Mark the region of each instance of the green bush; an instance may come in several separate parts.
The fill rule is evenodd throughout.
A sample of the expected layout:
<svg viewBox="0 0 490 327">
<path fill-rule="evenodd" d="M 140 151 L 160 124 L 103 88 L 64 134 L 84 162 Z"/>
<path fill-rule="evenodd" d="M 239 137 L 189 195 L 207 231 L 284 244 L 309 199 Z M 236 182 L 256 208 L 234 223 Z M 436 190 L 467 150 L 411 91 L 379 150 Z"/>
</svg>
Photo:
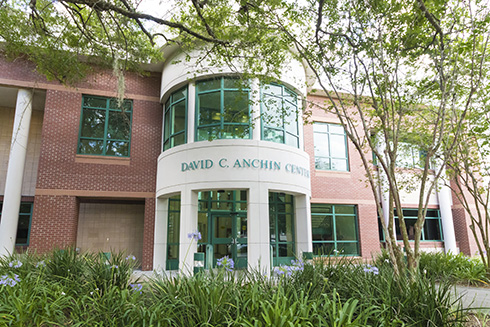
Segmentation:
<svg viewBox="0 0 490 327">
<path fill-rule="evenodd" d="M 372 266 L 337 258 L 333 261 L 319 261 L 315 265 L 296 263 L 288 267 L 280 267 L 268 277 L 257 271 L 235 273 L 223 269 L 202 273 L 192 277 L 187 276 L 167 277 L 157 276 L 145 283 L 131 282 L 131 271 L 136 264 L 133 259 L 122 254 L 112 254 L 109 258 L 99 254 L 78 254 L 72 249 L 57 250 L 45 256 L 30 254 L 12 256 L 0 259 L 0 326 L 213 326 L 335 326 L 339 327 L 372 326 L 461 326 L 465 318 L 460 302 L 451 297 L 449 280 L 436 278 L 430 273 L 413 276 L 395 276 L 389 261 L 379 260 Z"/>
</svg>

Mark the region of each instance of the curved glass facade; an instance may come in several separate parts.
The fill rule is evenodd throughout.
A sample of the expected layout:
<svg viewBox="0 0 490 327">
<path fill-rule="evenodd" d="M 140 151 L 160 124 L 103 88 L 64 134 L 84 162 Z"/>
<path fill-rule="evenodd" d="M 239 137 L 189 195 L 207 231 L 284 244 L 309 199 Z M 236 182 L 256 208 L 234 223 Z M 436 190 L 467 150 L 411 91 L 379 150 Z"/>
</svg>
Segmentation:
<svg viewBox="0 0 490 327">
<path fill-rule="evenodd" d="M 187 94 L 187 86 L 171 94 L 165 105 L 164 128 L 163 150 L 166 150 L 178 145 L 186 143 L 186 138 Z"/>
<path fill-rule="evenodd" d="M 196 83 L 196 141 L 219 139 L 251 139 L 250 118 L 249 89 L 244 87 L 239 79 L 235 78 L 222 77 L 220 78 L 201 81 Z"/>
<path fill-rule="evenodd" d="M 286 87 L 278 84 L 266 84 L 262 87 L 261 98 L 262 132 L 262 139 L 265 140 L 289 145 L 298 148 L 299 146 L 298 108 L 297 101 L 297 95 Z"/>
</svg>

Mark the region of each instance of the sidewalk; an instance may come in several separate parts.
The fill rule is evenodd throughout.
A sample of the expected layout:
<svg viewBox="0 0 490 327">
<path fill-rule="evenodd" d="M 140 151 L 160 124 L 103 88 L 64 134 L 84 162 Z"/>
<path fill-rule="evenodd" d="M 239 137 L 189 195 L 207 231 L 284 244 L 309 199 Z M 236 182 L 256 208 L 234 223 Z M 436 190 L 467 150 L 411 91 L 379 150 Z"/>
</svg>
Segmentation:
<svg viewBox="0 0 490 327">
<path fill-rule="evenodd" d="M 455 286 L 455 293 L 462 298 L 464 308 L 481 308 L 481 311 L 490 314 L 490 288 L 484 288 L 461 286 Z"/>
</svg>

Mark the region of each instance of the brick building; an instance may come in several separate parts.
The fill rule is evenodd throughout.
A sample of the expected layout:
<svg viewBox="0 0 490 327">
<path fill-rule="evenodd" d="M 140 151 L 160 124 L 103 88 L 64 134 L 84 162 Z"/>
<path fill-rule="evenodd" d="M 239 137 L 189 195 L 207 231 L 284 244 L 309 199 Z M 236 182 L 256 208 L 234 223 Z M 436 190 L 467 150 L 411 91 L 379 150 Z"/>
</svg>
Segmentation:
<svg viewBox="0 0 490 327">
<path fill-rule="evenodd" d="M 373 196 L 363 181 L 364 173 L 359 156 L 347 139 L 335 116 L 313 109 L 309 124 L 303 124 L 301 112 L 305 96 L 310 101 L 324 101 L 321 95 L 307 95 L 305 71 L 299 63 L 290 62 L 278 83 L 263 83 L 259 80 L 242 81 L 228 69 L 203 69 L 178 60 L 150 67 L 147 75 L 126 74 L 126 100 L 121 104 L 114 99 L 116 81 L 110 71 L 95 69 L 77 88 L 66 87 L 37 75 L 34 64 L 21 59 L 9 62 L 0 56 L 0 242 L 3 252 L 15 243 L 16 250 L 47 251 L 55 247 L 74 246 L 83 251 L 124 251 L 137 257 L 143 270 L 190 268 L 193 264 L 192 252 L 205 252 L 207 267 L 223 256 L 232 256 L 238 268 L 286 264 L 303 252 L 313 252 L 318 255 L 336 254 L 369 258 L 380 249 L 381 235 Z M 468 229 L 469 217 L 449 194 L 439 191 L 432 195 L 423 236 L 423 247 L 429 250 L 452 250 L 474 255 L 476 248 Z M 404 196 L 407 217 L 412 217 L 416 202 L 408 191 Z M 187 235 L 200 232 L 200 241 Z M 181 53 L 169 53 L 179 60 Z"/>
</svg>

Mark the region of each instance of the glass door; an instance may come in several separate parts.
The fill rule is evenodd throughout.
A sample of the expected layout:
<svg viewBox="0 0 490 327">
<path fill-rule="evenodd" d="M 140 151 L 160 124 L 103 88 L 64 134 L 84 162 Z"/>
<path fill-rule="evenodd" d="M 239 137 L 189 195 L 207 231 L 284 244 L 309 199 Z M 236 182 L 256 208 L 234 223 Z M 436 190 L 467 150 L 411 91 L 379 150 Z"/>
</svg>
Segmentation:
<svg viewBox="0 0 490 327">
<path fill-rule="evenodd" d="M 236 269 L 245 268 L 247 267 L 247 218 L 245 214 L 229 213 L 217 213 L 212 215 L 212 237 L 211 242 L 213 245 L 213 266 L 216 266 L 216 261 L 226 256 L 233 259 Z"/>
</svg>

